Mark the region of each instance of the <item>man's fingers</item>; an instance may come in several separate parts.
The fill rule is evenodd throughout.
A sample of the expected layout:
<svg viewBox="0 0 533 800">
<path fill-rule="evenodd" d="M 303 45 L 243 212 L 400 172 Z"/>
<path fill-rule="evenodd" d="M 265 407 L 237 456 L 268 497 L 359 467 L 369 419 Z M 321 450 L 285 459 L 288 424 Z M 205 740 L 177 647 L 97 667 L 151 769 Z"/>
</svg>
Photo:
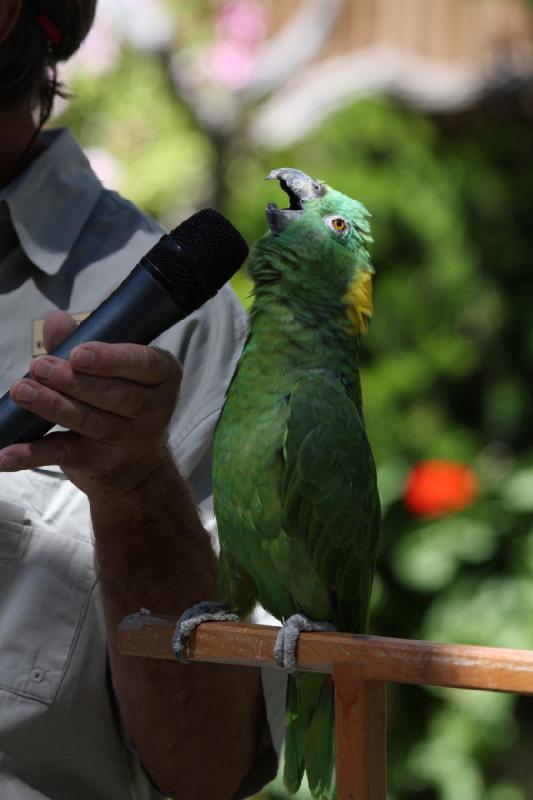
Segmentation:
<svg viewBox="0 0 533 800">
<path fill-rule="evenodd" d="M 178 389 L 181 378 L 181 367 L 171 354 L 159 348 L 129 343 L 121 344 L 113 344 L 101 342 L 88 342 L 75 346 L 70 355 L 70 362 L 75 370 L 84 373 L 103 377 L 120 378 L 147 386 L 156 386 L 170 379 Z M 43 336 L 46 349 L 50 352 L 74 331 L 77 325 L 74 319 L 64 311 L 55 311 L 48 316 L 43 325 Z"/>
<path fill-rule="evenodd" d="M 12 398 L 17 404 L 50 422 L 69 429 L 91 439 L 98 441 L 116 442 L 127 437 L 127 432 L 124 426 L 132 424 L 114 414 L 94 408 L 58 392 L 30 379 L 21 379 L 12 386 L 10 392 Z"/>
<path fill-rule="evenodd" d="M 133 344 L 113 344 L 98 342 L 88 342 L 75 347 L 70 355 L 70 361 L 74 369 L 83 373 L 108 377 L 121 378 L 147 386 L 157 386 L 172 378 L 178 385 L 181 375 L 181 370 L 178 363 L 170 353 L 157 348 Z"/>
<path fill-rule="evenodd" d="M 115 497 L 117 492 L 126 491 L 137 485 L 168 456 L 165 443 L 161 440 L 140 458 L 136 451 L 134 459 L 125 464 L 118 448 L 112 445 L 95 443 L 93 447 L 87 447 L 87 439 L 75 433 L 70 431 L 51 433 L 34 442 L 14 444 L 0 451 L 0 472 L 11 472 L 55 465 L 59 466 L 69 478 L 77 484 L 78 479 L 84 485 L 84 492 L 89 487 L 107 492 L 111 497 Z"/>
<path fill-rule="evenodd" d="M 110 412 L 126 418 L 135 419 L 145 415 L 158 417 L 168 410 L 159 395 L 155 396 L 153 388 L 145 387 L 133 382 L 115 378 L 103 378 L 80 373 L 74 370 L 68 360 L 44 355 L 33 360 L 30 365 L 30 374 L 37 381 L 61 393 L 95 408 Z M 172 405 L 175 398 L 170 396 L 168 406 Z"/>
<path fill-rule="evenodd" d="M 76 346 L 68 360 L 49 355 L 35 358 L 30 367 L 30 377 L 21 379 L 10 388 L 11 397 L 17 404 L 51 423 L 67 428 L 68 432 L 54 433 L 32 443 L 12 445 L 0 452 L 0 470 L 13 471 L 55 464 L 59 465 L 79 486 L 102 485 L 104 480 L 115 486 L 130 486 L 139 482 L 165 449 L 167 425 L 175 405 L 182 372 L 179 364 L 171 354 L 155 348 L 131 344 L 115 344 L 92 342 Z M 47 321 L 47 346 L 52 347 L 73 329 L 74 323 L 66 314 L 56 314 Z"/>
<path fill-rule="evenodd" d="M 78 469 L 84 466 L 83 462 L 86 451 L 83 444 L 83 438 L 71 433 L 58 432 L 50 434 L 34 442 L 12 445 L 0 452 L 0 472 L 9 472 L 48 466 L 56 465 L 64 469 Z"/>
<path fill-rule="evenodd" d="M 66 312 L 58 310 L 50 314 L 44 322 L 43 329 L 43 337 L 46 350 L 49 352 L 55 348 L 75 330 L 77 324 L 73 318 Z"/>
</svg>

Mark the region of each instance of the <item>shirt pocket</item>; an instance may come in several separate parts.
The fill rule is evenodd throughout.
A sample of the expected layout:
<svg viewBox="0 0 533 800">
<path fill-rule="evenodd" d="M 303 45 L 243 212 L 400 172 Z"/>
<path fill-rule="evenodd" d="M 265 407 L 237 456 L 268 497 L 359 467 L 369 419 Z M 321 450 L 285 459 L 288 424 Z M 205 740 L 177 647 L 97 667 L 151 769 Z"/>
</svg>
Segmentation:
<svg viewBox="0 0 533 800">
<path fill-rule="evenodd" d="M 92 547 L 89 543 L 74 539 L 29 521 L 23 508 L 0 502 L 0 691 L 7 691 L 48 704 L 54 700 L 76 643 L 95 579 Z"/>
</svg>

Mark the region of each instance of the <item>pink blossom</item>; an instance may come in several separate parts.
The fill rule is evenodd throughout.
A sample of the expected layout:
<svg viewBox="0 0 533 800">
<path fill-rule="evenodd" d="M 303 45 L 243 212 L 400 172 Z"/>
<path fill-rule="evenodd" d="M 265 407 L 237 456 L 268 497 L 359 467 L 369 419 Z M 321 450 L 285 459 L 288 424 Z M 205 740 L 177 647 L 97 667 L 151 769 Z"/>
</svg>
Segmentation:
<svg viewBox="0 0 533 800">
<path fill-rule="evenodd" d="M 222 39 L 249 44 L 254 44 L 264 37 L 266 32 L 266 15 L 262 3 L 251 0 L 229 0 L 222 4 L 217 13 L 215 22 L 217 33 Z"/>
<path fill-rule="evenodd" d="M 206 70 L 209 78 L 216 81 L 233 90 L 242 88 L 249 81 L 255 62 L 255 56 L 252 48 L 239 42 L 223 41 L 212 46 L 208 52 Z"/>
</svg>

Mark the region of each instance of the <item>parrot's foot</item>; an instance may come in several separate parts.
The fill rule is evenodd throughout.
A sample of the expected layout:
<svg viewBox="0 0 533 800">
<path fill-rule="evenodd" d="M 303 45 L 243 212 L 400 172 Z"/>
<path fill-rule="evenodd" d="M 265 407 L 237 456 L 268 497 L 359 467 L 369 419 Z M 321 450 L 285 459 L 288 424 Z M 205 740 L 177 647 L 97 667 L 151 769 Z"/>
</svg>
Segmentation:
<svg viewBox="0 0 533 800">
<path fill-rule="evenodd" d="M 323 621 L 313 621 L 303 614 L 299 613 L 290 616 L 285 622 L 278 633 L 274 649 L 274 653 L 277 666 L 285 669 L 289 674 L 293 674 L 297 671 L 296 658 L 296 650 L 299 636 L 302 631 L 310 632 L 323 631 L 336 631 L 335 626 L 331 623 Z"/>
<path fill-rule="evenodd" d="M 209 601 L 203 601 L 188 609 L 182 614 L 177 623 L 171 642 L 173 651 L 177 659 L 184 663 L 189 663 L 183 655 L 183 649 L 187 639 L 194 629 L 203 622 L 216 621 L 239 621 L 239 617 L 229 609 L 226 605 Z"/>
</svg>

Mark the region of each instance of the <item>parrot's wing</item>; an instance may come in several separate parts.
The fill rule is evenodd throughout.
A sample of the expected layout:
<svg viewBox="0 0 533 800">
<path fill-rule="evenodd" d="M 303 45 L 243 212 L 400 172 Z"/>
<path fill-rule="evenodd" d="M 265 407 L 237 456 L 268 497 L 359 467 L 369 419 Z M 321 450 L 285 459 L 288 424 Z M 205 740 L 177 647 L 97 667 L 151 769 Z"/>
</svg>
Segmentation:
<svg viewBox="0 0 533 800">
<path fill-rule="evenodd" d="M 359 631 L 365 628 L 380 525 L 380 512 L 374 461 L 359 412 L 343 385 L 337 378 L 326 373 L 314 373 L 301 379 L 291 394 L 284 454 L 286 466 L 282 487 L 283 526 L 288 536 L 298 538 L 307 551 L 314 567 L 330 594 L 333 610 L 341 629 Z"/>
</svg>

